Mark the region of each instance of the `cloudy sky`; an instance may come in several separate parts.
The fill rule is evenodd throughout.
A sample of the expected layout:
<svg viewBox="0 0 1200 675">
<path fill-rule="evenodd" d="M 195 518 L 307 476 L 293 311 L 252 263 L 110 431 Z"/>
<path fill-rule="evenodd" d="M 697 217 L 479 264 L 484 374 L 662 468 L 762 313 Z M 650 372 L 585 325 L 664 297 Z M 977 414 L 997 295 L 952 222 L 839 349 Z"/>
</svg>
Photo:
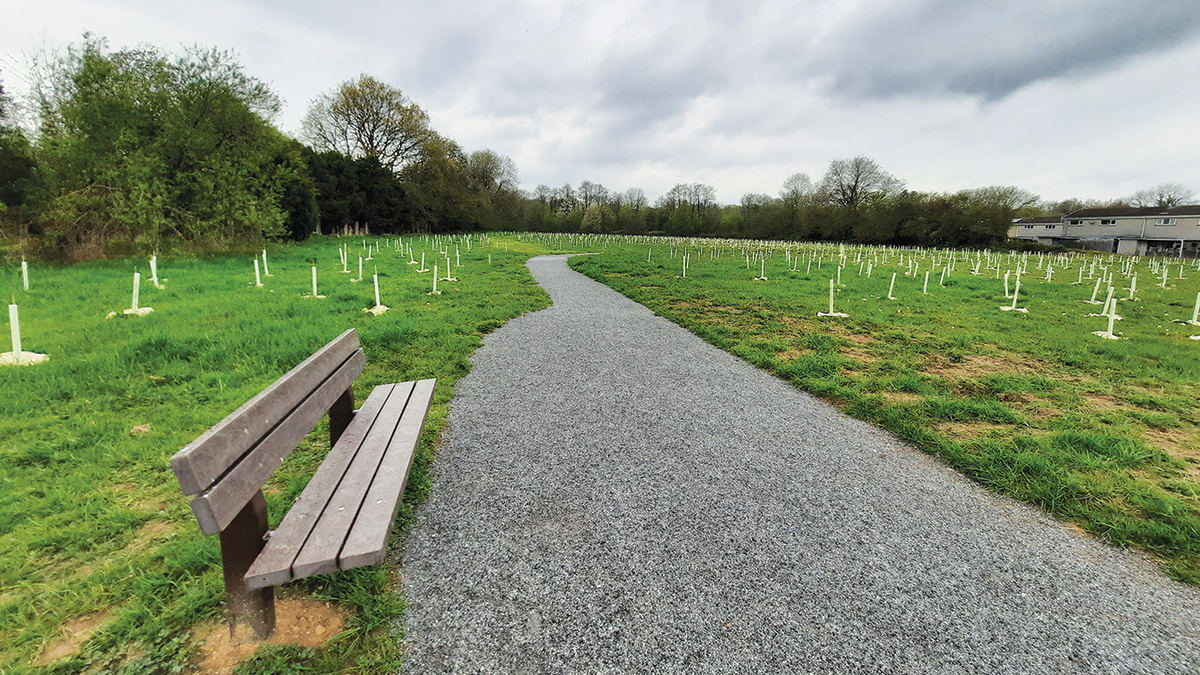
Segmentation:
<svg viewBox="0 0 1200 675">
<path fill-rule="evenodd" d="M 78 42 L 84 31 L 107 38 L 112 48 L 149 44 L 177 53 L 190 44 L 235 50 L 248 73 L 271 84 L 286 102 L 276 124 L 294 134 L 311 99 L 364 72 L 398 87 L 429 112 L 434 128 L 469 150 L 489 148 L 515 159 L 524 189 L 590 180 L 614 189 L 643 188 L 651 200 L 680 181 L 714 185 L 722 202 L 736 203 L 744 192 L 776 194 L 787 175 L 805 171 L 817 181 L 832 159 L 867 154 L 914 190 L 947 191 L 997 184 L 1017 185 L 1049 199 L 1118 197 L 1168 181 L 1200 189 L 1200 2 L 1193 0 L 888 0 L 643 1 L 463 0 L 449 2 L 364 0 L 205 0 L 1 0 L 0 77 L 9 91 L 23 92 L 26 65 L 37 52 Z"/>
</svg>

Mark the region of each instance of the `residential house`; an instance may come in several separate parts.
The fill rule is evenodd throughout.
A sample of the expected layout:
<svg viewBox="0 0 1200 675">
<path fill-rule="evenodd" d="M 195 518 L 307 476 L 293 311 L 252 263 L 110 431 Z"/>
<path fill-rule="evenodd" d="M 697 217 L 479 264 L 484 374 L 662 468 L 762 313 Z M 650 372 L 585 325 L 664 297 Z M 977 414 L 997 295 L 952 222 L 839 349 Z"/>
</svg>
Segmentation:
<svg viewBox="0 0 1200 675">
<path fill-rule="evenodd" d="M 1106 207 L 1081 209 L 1062 216 L 1016 219 L 1009 231 L 1009 238 L 1090 250 L 1108 251 L 1123 254 L 1195 258 L 1200 256 L 1200 205 L 1165 207 Z"/>
</svg>

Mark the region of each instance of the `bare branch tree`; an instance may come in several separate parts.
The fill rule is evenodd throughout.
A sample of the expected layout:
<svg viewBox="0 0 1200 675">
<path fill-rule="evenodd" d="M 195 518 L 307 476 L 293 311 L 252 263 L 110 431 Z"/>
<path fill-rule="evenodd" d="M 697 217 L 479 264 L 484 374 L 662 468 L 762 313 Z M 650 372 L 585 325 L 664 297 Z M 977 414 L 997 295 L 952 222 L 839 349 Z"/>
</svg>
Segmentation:
<svg viewBox="0 0 1200 675">
<path fill-rule="evenodd" d="M 312 102 L 302 124 L 302 135 L 315 149 L 337 151 L 354 158 L 373 157 L 393 172 L 398 172 L 417 158 L 423 145 L 431 136 L 427 114 L 398 89 L 365 74 L 356 79 L 344 82 L 333 91 L 322 95 Z"/>
<path fill-rule="evenodd" d="M 1150 189 L 1137 191 L 1129 200 L 1130 204 L 1135 207 L 1155 207 L 1168 208 L 1188 204 L 1192 202 L 1194 195 L 1193 191 L 1180 184 L 1172 183 L 1164 183 Z"/>
<path fill-rule="evenodd" d="M 837 159 L 832 161 L 821 183 L 820 191 L 825 198 L 833 204 L 853 210 L 870 200 L 895 195 L 903 189 L 904 183 L 880 168 L 874 160 L 865 156 L 857 156 L 849 159 Z"/>
</svg>

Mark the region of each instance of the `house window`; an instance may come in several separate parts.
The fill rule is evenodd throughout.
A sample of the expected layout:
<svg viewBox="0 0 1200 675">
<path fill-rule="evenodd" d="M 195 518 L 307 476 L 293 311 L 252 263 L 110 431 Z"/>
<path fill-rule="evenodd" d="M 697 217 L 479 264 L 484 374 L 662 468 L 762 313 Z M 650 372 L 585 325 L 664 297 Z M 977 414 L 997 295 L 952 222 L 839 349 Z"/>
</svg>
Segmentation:
<svg viewBox="0 0 1200 675">
<path fill-rule="evenodd" d="M 1160 226 L 1174 226 L 1177 222 L 1175 218 L 1160 218 L 1156 220 L 1155 225 Z"/>
<path fill-rule="evenodd" d="M 1081 226 L 1082 224 L 1082 220 L 1078 219 L 1071 219 L 1068 224 L 1071 226 Z"/>
<path fill-rule="evenodd" d="M 1047 224 L 1043 226 L 1046 229 L 1055 229 L 1057 226 L 1057 224 Z"/>
<path fill-rule="evenodd" d="M 1116 226 L 1116 219 L 1102 219 L 1099 224 L 1102 226 Z"/>
<path fill-rule="evenodd" d="M 1027 225 L 1029 224 L 1021 226 L 1024 229 L 1032 229 L 1036 226 L 1032 225 Z"/>
</svg>

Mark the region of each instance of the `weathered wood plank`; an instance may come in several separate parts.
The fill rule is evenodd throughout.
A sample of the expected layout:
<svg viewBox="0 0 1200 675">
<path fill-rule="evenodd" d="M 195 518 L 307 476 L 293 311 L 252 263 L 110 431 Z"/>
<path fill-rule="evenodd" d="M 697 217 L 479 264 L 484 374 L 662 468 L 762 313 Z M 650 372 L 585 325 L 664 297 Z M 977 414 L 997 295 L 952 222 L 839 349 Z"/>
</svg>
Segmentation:
<svg viewBox="0 0 1200 675">
<path fill-rule="evenodd" d="M 199 493 L 211 485 L 256 442 L 299 404 L 308 393 L 361 346 L 355 329 L 350 329 L 316 352 L 174 455 L 171 459 L 171 464 L 184 493 L 188 495 Z"/>
<path fill-rule="evenodd" d="M 298 579 L 313 575 L 337 571 L 337 557 L 363 501 L 414 387 L 415 383 L 405 382 L 394 387 L 335 494 L 313 528 L 306 543 L 293 564 L 293 576 Z"/>
<path fill-rule="evenodd" d="M 352 383 L 365 366 L 365 355 L 359 349 L 261 439 L 257 445 L 213 485 L 192 500 L 191 505 L 202 532 L 213 535 L 227 525 L 250 497 L 262 486 L 283 460 Z"/>
<path fill-rule="evenodd" d="M 339 556 L 338 569 L 350 569 L 382 562 L 387 541 L 396 516 L 421 432 L 433 397 L 436 380 L 426 379 L 417 383 L 392 438 L 387 450 Z"/>
<path fill-rule="evenodd" d="M 353 418 L 299 497 L 291 507 L 255 562 L 250 567 L 245 576 L 247 588 L 253 589 L 280 585 L 292 580 L 291 568 L 293 562 L 337 487 L 375 420 L 394 385 L 389 384 L 376 387 Z"/>
</svg>

